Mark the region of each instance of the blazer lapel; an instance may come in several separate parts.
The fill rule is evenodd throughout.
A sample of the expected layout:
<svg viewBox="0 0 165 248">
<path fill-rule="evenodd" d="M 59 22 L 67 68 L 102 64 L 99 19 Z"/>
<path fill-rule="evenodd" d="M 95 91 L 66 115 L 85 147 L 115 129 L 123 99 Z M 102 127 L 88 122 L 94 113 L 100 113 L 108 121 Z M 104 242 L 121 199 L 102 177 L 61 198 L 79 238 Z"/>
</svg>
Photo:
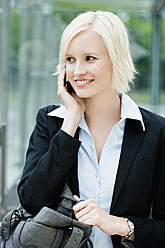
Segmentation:
<svg viewBox="0 0 165 248">
<path fill-rule="evenodd" d="M 79 191 L 78 176 L 78 153 L 76 157 L 76 158 L 70 172 L 69 176 L 67 180 L 67 182 L 73 194 L 77 195 L 78 197 L 79 195 Z M 79 132 L 80 128 L 78 127 L 74 137 L 77 139 L 79 139 Z"/>
<path fill-rule="evenodd" d="M 135 157 L 143 138 L 145 133 L 142 128 L 140 121 L 128 119 L 127 118 L 126 122 L 122 147 L 121 152 L 119 164 L 114 190 L 110 212 L 112 213 L 114 209 L 117 200 L 119 196 L 123 186 L 133 162 Z"/>
</svg>

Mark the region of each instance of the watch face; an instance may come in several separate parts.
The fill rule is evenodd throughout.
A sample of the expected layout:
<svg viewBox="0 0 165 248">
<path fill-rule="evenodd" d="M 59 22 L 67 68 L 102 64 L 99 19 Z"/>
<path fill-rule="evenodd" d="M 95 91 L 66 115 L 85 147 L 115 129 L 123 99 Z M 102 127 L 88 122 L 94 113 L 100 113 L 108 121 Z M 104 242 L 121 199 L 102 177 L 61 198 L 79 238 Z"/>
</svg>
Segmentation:
<svg viewBox="0 0 165 248">
<path fill-rule="evenodd" d="M 130 233 L 129 231 L 128 235 L 127 235 L 123 238 L 128 239 L 130 236 L 131 238 L 131 236 L 134 232 L 134 224 L 128 219 L 124 217 L 122 218 L 126 220 L 128 225 L 130 229 Z"/>
<path fill-rule="evenodd" d="M 129 223 L 131 231 L 134 231 L 134 225 L 130 220 Z"/>
</svg>

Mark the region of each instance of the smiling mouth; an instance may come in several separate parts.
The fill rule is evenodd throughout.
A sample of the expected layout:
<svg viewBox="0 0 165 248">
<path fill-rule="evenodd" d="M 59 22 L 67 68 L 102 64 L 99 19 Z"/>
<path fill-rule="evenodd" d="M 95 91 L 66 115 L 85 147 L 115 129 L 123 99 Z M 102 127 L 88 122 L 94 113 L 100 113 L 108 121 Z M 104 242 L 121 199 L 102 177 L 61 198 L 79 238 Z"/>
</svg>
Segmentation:
<svg viewBox="0 0 165 248">
<path fill-rule="evenodd" d="M 94 79 L 90 80 L 75 80 L 77 86 L 79 87 L 83 87 L 89 85 L 92 81 L 93 83 Z"/>
</svg>

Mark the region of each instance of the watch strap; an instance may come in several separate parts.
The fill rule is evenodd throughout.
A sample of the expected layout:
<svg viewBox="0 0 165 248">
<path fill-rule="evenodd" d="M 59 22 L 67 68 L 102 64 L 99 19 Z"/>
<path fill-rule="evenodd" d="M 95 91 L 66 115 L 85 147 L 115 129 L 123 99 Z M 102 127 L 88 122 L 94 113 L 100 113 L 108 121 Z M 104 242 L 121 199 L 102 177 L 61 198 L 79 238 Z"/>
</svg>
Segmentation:
<svg viewBox="0 0 165 248">
<path fill-rule="evenodd" d="M 134 225 L 128 218 L 122 217 L 123 219 L 127 221 L 128 226 L 130 230 L 130 232 L 123 238 L 127 239 L 131 237 L 133 235 L 134 231 Z"/>
</svg>

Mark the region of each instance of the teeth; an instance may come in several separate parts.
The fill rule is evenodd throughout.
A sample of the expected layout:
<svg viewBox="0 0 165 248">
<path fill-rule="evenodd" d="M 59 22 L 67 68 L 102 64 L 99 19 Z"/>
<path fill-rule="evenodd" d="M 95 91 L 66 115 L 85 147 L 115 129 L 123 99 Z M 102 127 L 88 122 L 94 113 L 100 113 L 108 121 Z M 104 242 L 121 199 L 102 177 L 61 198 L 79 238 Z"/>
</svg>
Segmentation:
<svg viewBox="0 0 165 248">
<path fill-rule="evenodd" d="M 82 85 L 87 83 L 91 81 L 92 80 L 80 80 L 82 81 L 77 80 L 77 82 L 76 80 L 77 84 L 82 84 Z"/>
</svg>

